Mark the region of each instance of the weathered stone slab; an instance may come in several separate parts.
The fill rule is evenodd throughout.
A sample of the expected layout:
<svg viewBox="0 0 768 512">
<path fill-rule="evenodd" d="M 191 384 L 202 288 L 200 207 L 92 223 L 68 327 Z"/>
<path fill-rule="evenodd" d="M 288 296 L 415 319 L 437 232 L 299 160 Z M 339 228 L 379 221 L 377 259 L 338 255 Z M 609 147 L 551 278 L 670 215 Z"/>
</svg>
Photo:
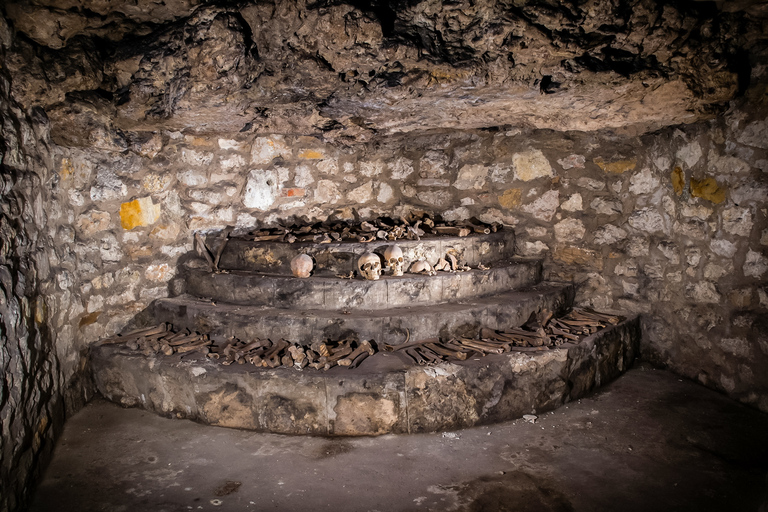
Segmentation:
<svg viewBox="0 0 768 512">
<path fill-rule="evenodd" d="M 318 276 L 303 279 L 285 276 L 267 275 L 244 271 L 233 271 L 229 273 L 213 273 L 206 271 L 189 271 L 186 277 L 186 291 L 191 295 L 231 304 L 306 309 L 382 309 L 420 304 L 427 305 L 490 295 L 527 287 L 539 282 L 541 278 L 541 263 L 536 260 L 515 258 L 506 264 L 486 270 L 474 269 L 470 271 L 452 273 L 440 272 L 435 276 L 407 274 L 401 277 L 383 276 L 380 280 L 372 281 L 361 279 L 343 280 L 336 277 Z"/>
<path fill-rule="evenodd" d="M 96 385 L 103 396 L 122 405 L 141 407 L 163 415 L 192 419 L 215 425 L 288 434 L 341 435 L 345 436 L 427 432 L 468 427 L 513 419 L 534 411 L 540 413 L 581 397 L 618 376 L 629 367 L 638 351 L 640 335 L 639 319 L 635 318 L 586 338 L 578 346 L 542 352 L 508 353 L 420 368 L 408 362 L 398 353 L 376 353 L 355 370 L 336 367 L 327 372 L 284 368 L 271 370 L 245 365 L 226 366 L 199 356 L 143 356 L 122 346 L 110 345 L 92 347 L 91 354 Z"/>
<path fill-rule="evenodd" d="M 283 309 L 218 303 L 185 295 L 173 298 L 158 299 L 151 306 L 149 322 L 169 321 L 178 329 L 189 328 L 216 338 L 236 337 L 242 339 L 261 337 L 283 338 L 305 344 L 315 339 L 332 336 L 350 330 L 357 332 L 360 337 L 386 343 L 400 343 L 404 337 L 407 328 L 413 339 L 461 334 L 483 326 L 499 329 L 520 325 L 526 321 L 531 312 L 542 307 L 555 311 L 568 307 L 572 303 L 573 285 L 560 283 L 540 283 L 520 291 L 512 291 L 437 305 L 415 305 L 383 309 L 370 309 L 350 307 L 335 309 Z"/>
</svg>

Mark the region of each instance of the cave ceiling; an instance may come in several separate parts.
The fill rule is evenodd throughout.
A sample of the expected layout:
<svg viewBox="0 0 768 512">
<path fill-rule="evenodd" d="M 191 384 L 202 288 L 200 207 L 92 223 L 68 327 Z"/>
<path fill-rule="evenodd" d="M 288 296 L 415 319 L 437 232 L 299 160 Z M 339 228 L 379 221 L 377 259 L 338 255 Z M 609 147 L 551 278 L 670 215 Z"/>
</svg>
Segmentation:
<svg viewBox="0 0 768 512">
<path fill-rule="evenodd" d="M 19 37 L 6 62 L 14 75 L 14 94 L 26 107 L 41 106 L 51 119 L 53 137 L 59 144 L 122 149 L 129 134 L 164 129 L 204 134 L 245 132 L 298 134 L 364 140 L 377 135 L 443 129 L 519 128 L 588 131 L 606 128 L 633 134 L 714 117 L 747 88 L 756 50 L 766 48 L 767 2 L 548 1 L 324 1 L 203 2 L 192 0 L 39 0 L 4 3 L 5 14 Z"/>
</svg>

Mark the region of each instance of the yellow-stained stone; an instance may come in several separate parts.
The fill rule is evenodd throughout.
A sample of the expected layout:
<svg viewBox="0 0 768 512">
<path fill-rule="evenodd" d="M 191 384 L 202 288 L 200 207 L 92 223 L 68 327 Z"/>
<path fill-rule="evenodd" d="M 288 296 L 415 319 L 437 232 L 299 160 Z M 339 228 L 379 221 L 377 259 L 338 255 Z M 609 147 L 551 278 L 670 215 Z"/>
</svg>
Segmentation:
<svg viewBox="0 0 768 512">
<path fill-rule="evenodd" d="M 38 296 L 35 303 L 35 321 L 38 325 L 42 325 L 45 321 L 47 309 L 47 304 L 46 306 L 45 300 L 42 296 Z"/>
<path fill-rule="evenodd" d="M 430 73 L 428 81 L 427 86 L 430 86 L 436 84 L 448 83 L 463 79 L 467 76 L 467 73 L 459 71 L 451 71 L 440 69 L 433 69 Z"/>
<path fill-rule="evenodd" d="M 499 198 L 499 202 L 501 206 L 507 209 L 513 209 L 521 204 L 522 194 L 522 190 L 518 188 L 512 188 L 505 191 Z"/>
<path fill-rule="evenodd" d="M 671 178 L 673 186 L 674 191 L 677 196 L 681 195 L 685 187 L 685 177 L 683 172 L 680 167 L 675 167 L 671 174 Z"/>
<path fill-rule="evenodd" d="M 708 177 L 700 181 L 691 177 L 690 184 L 691 193 L 692 197 L 699 197 L 717 204 L 719 204 L 725 201 L 725 190 L 718 185 L 717 181 L 714 178 Z"/>
<path fill-rule="evenodd" d="M 95 311 L 95 312 L 85 315 L 80 319 L 79 323 L 79 327 L 81 328 L 88 325 L 95 323 L 102 311 Z"/>
<path fill-rule="evenodd" d="M 197 136 L 187 135 L 185 138 L 185 142 L 194 146 L 210 146 L 213 144 L 211 139 L 205 137 L 201 137 Z"/>
<path fill-rule="evenodd" d="M 621 174 L 628 171 L 634 170 L 637 164 L 637 159 L 628 159 L 611 162 L 605 162 L 602 158 L 593 159 L 594 163 L 604 171 L 617 174 Z"/>
<path fill-rule="evenodd" d="M 151 197 L 146 197 L 127 202 L 122 204 L 120 210 L 121 224 L 124 229 L 129 230 L 142 226 L 147 226 L 157 221 L 160 216 L 161 210 L 160 204 L 154 205 Z"/>
<path fill-rule="evenodd" d="M 596 252 L 589 250 L 571 246 L 566 246 L 564 247 L 560 247 L 553 253 L 553 259 L 557 260 L 569 265 L 577 265 L 590 267 L 598 269 L 602 269 L 603 265 L 602 257 Z"/>
<path fill-rule="evenodd" d="M 320 159 L 324 158 L 324 154 L 319 151 L 313 150 L 306 150 L 299 153 L 298 157 L 304 159 Z"/>
<path fill-rule="evenodd" d="M 59 172 L 59 175 L 62 180 L 68 179 L 74 172 L 74 168 L 71 159 L 67 158 L 63 158 L 61 164 L 61 168 Z"/>
</svg>

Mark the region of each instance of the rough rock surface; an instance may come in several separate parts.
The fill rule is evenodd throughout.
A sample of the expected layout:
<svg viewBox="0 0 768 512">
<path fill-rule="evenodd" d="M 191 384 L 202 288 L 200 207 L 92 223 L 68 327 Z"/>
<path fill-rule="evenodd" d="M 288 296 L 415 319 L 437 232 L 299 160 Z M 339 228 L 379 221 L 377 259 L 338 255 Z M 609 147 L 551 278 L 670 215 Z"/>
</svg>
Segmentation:
<svg viewBox="0 0 768 512">
<path fill-rule="evenodd" d="M 606 384 L 628 369 L 636 357 L 640 335 L 639 321 L 635 318 L 586 337 L 576 347 L 536 353 L 513 352 L 424 367 L 408 364 L 396 353 L 377 353 L 354 371 L 339 367 L 327 372 L 286 368 L 266 370 L 237 365 L 225 366 L 202 357 L 180 361 L 173 357 L 146 357 L 114 345 L 95 346 L 93 353 L 97 386 L 104 397 L 126 406 L 140 406 L 162 414 L 193 419 L 215 425 L 288 434 L 343 435 L 350 436 L 429 432 L 467 427 L 518 418 L 532 410 L 546 411 L 579 398 L 596 388 Z"/>
<path fill-rule="evenodd" d="M 53 121 L 53 139 L 62 144 L 123 150 L 131 145 L 131 132 L 164 129 L 204 132 L 294 133 L 332 137 L 368 138 L 377 134 L 441 128 L 468 129 L 508 125 L 563 130 L 625 129 L 634 133 L 708 118 L 746 86 L 749 68 L 744 51 L 761 38 L 761 8 L 727 13 L 703 3 L 668 3 L 645 0 L 632 4 L 600 2 L 532 4 L 486 0 L 478 2 L 401 1 L 349 2 L 269 2 L 231 6 L 209 2 L 106 2 L 102 0 L 39 0 L 33 3 L 11 0 L 5 8 L 9 17 L 29 41 L 18 44 L 10 69 L 27 71 L 26 77 L 13 85 L 28 105 L 43 105 Z"/>
<path fill-rule="evenodd" d="M 516 228 L 520 253 L 543 257 L 552 277 L 577 281 L 579 304 L 643 313 L 643 355 L 755 407 L 768 411 L 768 326 L 766 180 L 768 166 L 765 2 L 626 3 L 380 2 L 347 4 L 290 2 L 247 4 L 190 1 L 10 0 L 0 5 L 1 213 L 0 275 L 3 343 L 2 447 L 0 511 L 21 507 L 63 415 L 89 394 L 80 378 L 84 346 L 119 329 L 155 299 L 178 293 L 177 259 L 192 250 L 193 232 L 333 218 L 350 220 L 422 210 L 458 219 L 470 216 Z M 638 136 L 641 131 L 697 121 Z"/>
</svg>

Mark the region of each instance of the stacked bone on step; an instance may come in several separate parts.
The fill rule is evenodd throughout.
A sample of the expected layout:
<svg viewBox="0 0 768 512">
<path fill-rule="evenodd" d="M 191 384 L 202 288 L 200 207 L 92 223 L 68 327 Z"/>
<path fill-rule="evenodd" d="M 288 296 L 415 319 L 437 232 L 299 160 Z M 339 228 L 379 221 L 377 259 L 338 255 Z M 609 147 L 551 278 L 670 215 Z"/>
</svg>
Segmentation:
<svg viewBox="0 0 768 512">
<path fill-rule="evenodd" d="M 128 348 L 136 351 L 140 351 L 145 355 L 151 355 L 161 353 L 165 355 L 182 354 L 193 352 L 208 353 L 212 343 L 208 336 L 185 329 L 181 331 L 173 331 L 172 326 L 166 323 L 162 323 L 152 327 L 142 328 L 101 340 L 99 344 L 108 344 L 125 343 Z"/>
<path fill-rule="evenodd" d="M 205 335 L 184 330 L 175 333 L 169 324 L 163 323 L 153 327 L 140 329 L 102 340 L 102 344 L 125 343 L 127 347 L 147 355 L 162 353 L 168 355 L 199 352 L 225 365 L 246 363 L 265 368 L 289 367 L 327 370 L 337 365 L 353 369 L 377 351 L 375 341 L 358 340 L 354 334 L 340 341 L 323 340 L 306 347 L 281 339 L 275 342 L 268 339 L 241 340 L 234 338 L 216 345 Z M 423 365 L 435 364 L 448 360 L 465 360 L 471 356 L 483 356 L 487 354 L 500 354 L 511 351 L 526 352 L 544 351 L 559 347 L 566 348 L 578 344 L 583 337 L 591 335 L 608 326 L 620 323 L 624 318 L 587 309 L 574 308 L 570 313 L 558 319 L 546 310 L 535 311 L 524 325 L 503 331 L 481 328 L 476 339 L 461 337 L 444 340 L 436 337 L 413 342 L 408 339 L 401 345 L 384 345 L 384 351 L 401 352 L 416 364 Z"/>
<path fill-rule="evenodd" d="M 397 345 L 385 345 L 384 350 L 391 352 L 401 352 L 416 364 L 427 365 L 449 360 L 464 360 L 473 355 L 499 354 L 512 351 L 523 352 L 531 352 L 544 351 L 559 347 L 564 348 L 575 346 L 584 338 L 610 325 L 618 325 L 624 318 L 614 315 L 600 313 L 587 309 L 574 308 L 570 313 L 560 318 L 555 318 L 550 311 L 535 311 L 523 326 L 500 331 L 484 328 L 480 329 L 477 339 L 460 337 L 447 340 L 433 338 Z"/>
<path fill-rule="evenodd" d="M 412 215 L 407 220 L 404 216 L 398 219 L 380 218 L 353 225 L 340 221 L 301 226 L 262 229 L 256 230 L 245 236 L 247 240 L 258 241 L 301 242 L 326 243 L 348 241 L 365 243 L 380 240 L 396 241 L 400 239 L 417 240 L 426 235 L 466 237 L 473 233 L 487 234 L 498 231 L 503 226 L 499 224 L 487 224 L 475 219 L 458 222 L 443 222 L 434 220 L 425 213 L 420 216 Z"/>
<path fill-rule="evenodd" d="M 233 338 L 221 345 L 214 345 L 208 357 L 212 359 L 217 359 L 224 365 L 249 363 L 259 367 L 271 368 L 284 367 L 294 367 L 300 369 L 307 367 L 326 370 L 338 365 L 350 368 L 355 368 L 366 358 L 375 353 L 374 343 L 364 340 L 359 342 L 356 336 L 351 336 L 343 340 L 335 342 L 328 340 L 306 347 L 281 339 L 276 342 L 266 339 L 256 339 L 250 342 L 246 342 Z"/>
</svg>

